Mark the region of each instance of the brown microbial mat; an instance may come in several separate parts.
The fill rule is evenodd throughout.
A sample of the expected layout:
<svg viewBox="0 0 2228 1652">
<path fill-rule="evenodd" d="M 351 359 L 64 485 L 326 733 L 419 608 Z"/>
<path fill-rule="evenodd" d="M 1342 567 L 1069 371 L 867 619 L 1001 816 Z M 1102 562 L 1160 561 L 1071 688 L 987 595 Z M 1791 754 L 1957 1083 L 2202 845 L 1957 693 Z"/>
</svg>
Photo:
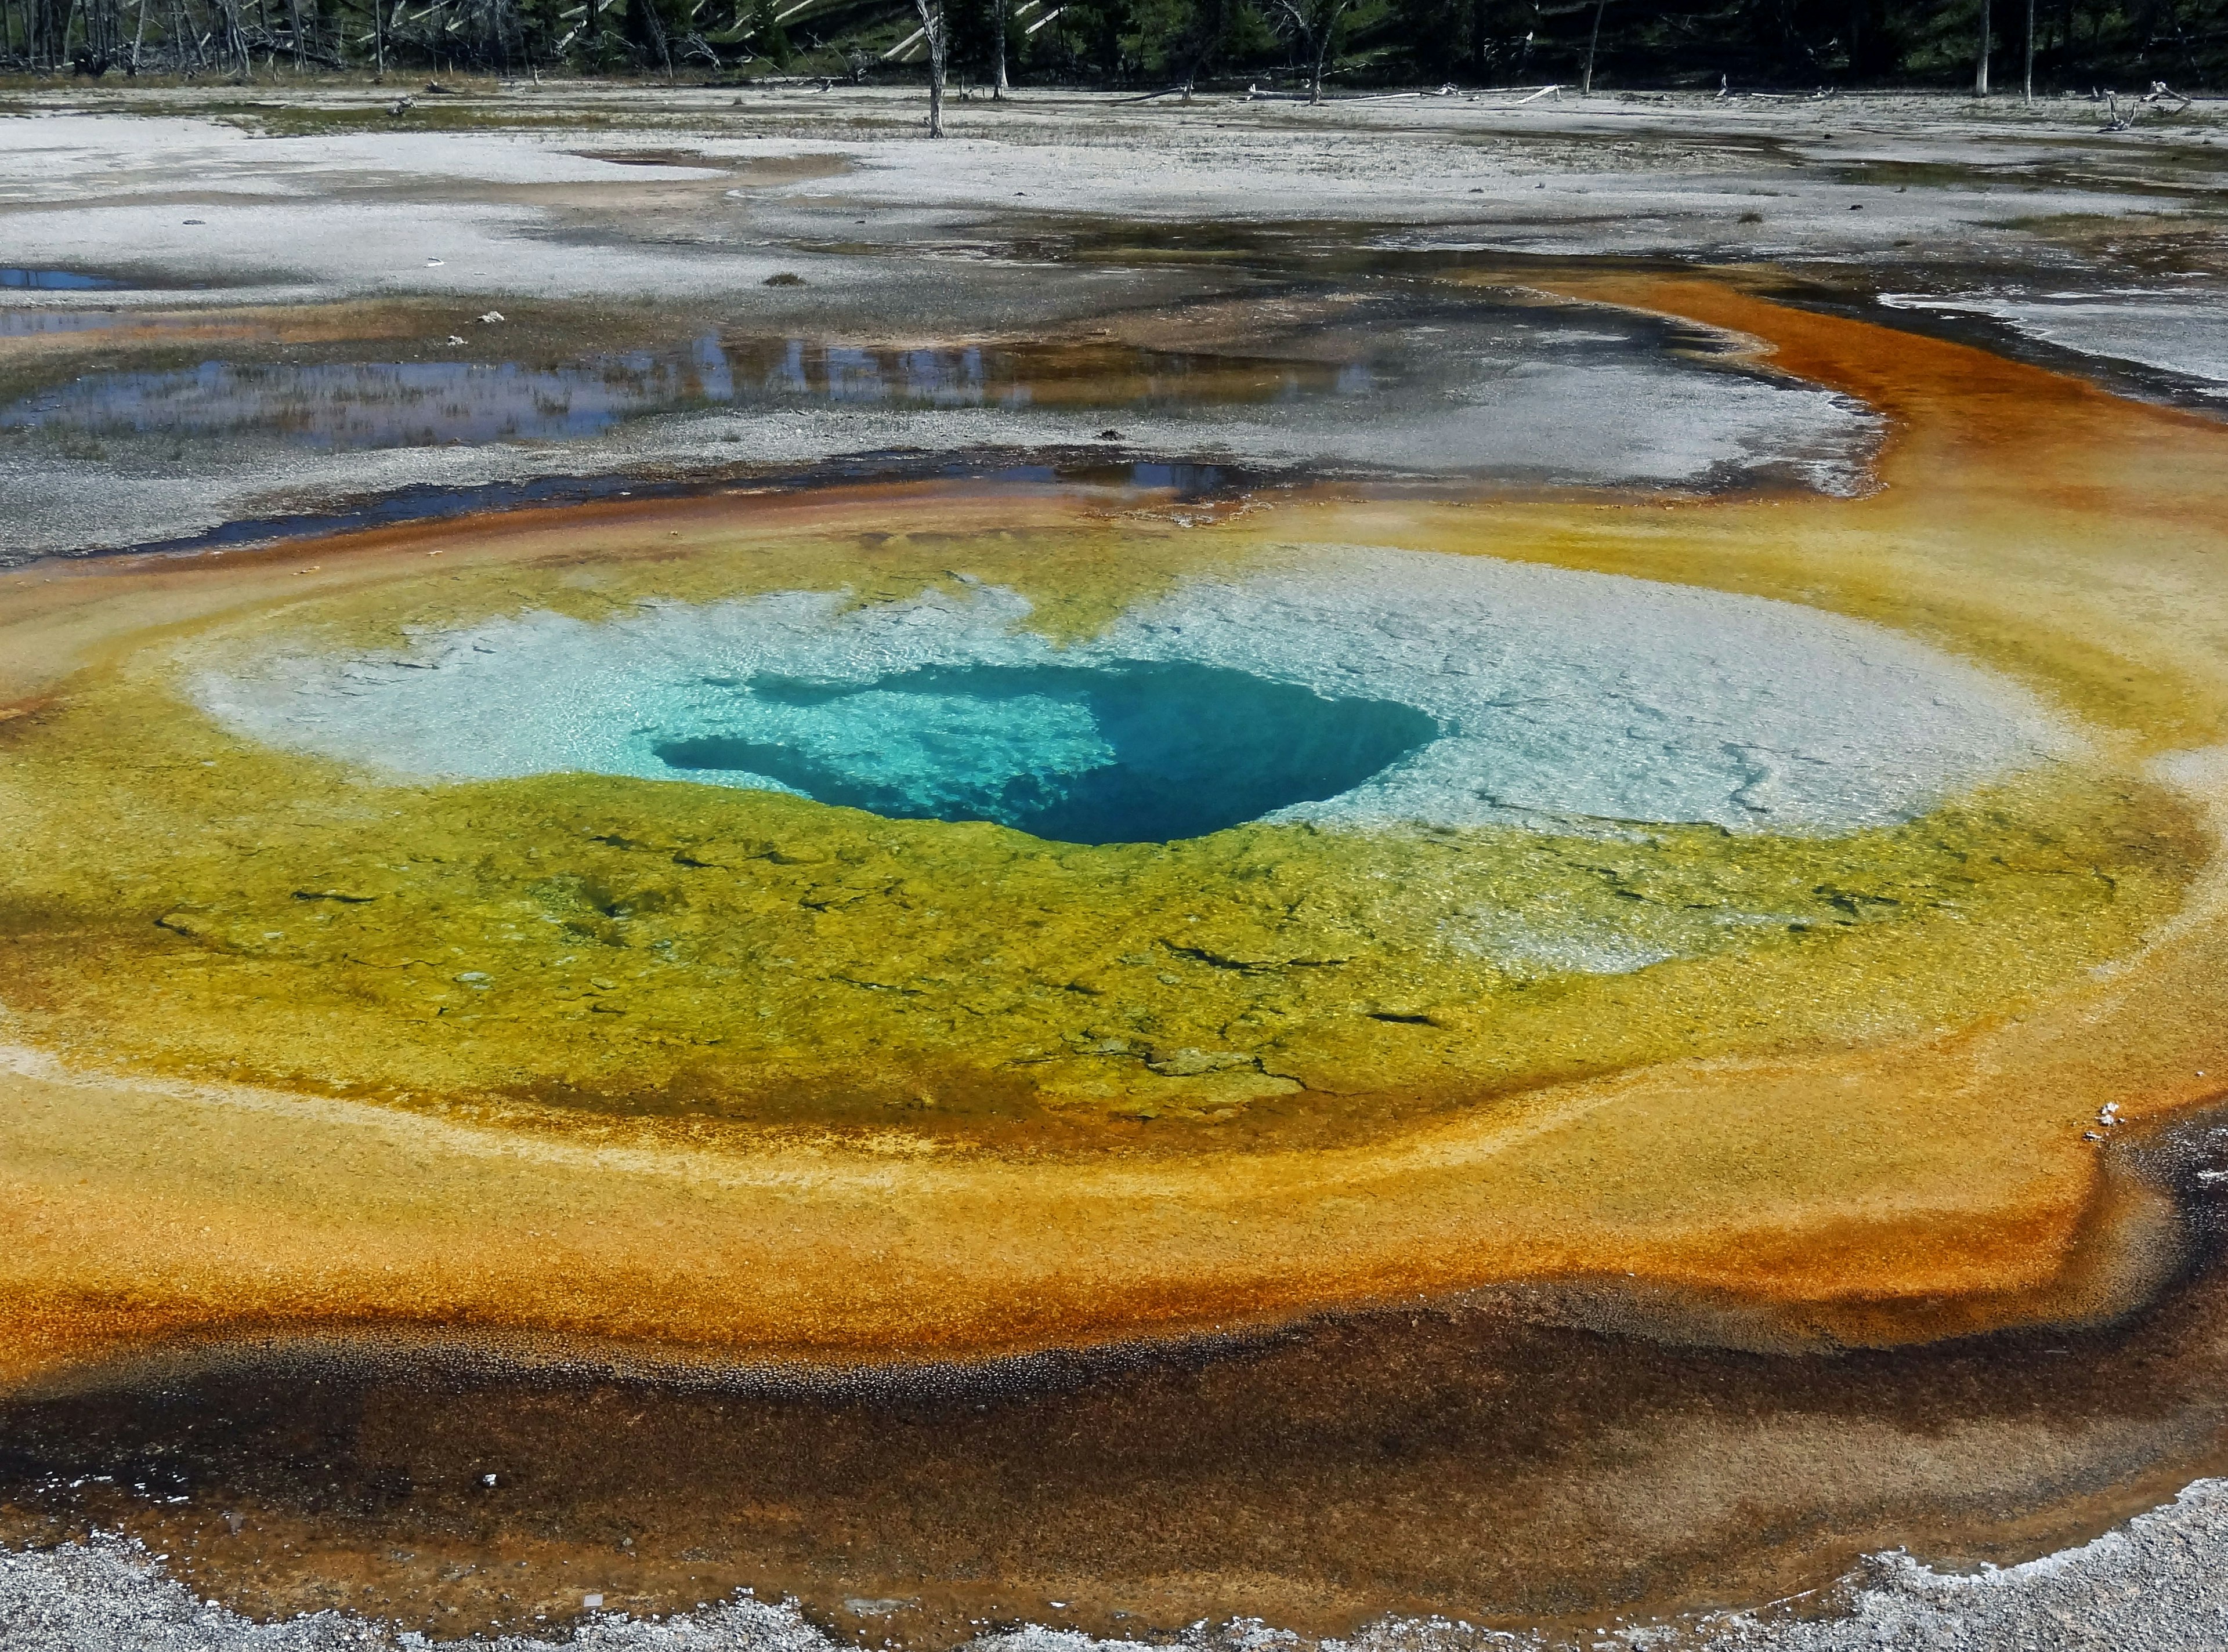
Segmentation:
<svg viewBox="0 0 2228 1652">
<path fill-rule="evenodd" d="M 446 1636 L 563 1624 L 588 1595 L 639 1617 L 679 1613 L 740 1590 L 798 1599 L 814 1622 L 864 1642 L 942 1649 L 989 1626 L 1032 1621 L 1133 1640 L 1208 1621 L 1264 1617 L 1309 1636 L 1342 1635 L 1388 1613 L 1563 1630 L 1822 1591 L 1865 1553 L 1905 1547 L 1954 1566 L 2007 1562 L 2083 1539 L 2228 1463 L 2228 1308 L 2218 1272 L 2201 1266 L 2152 1307 L 2109 1328 L 2007 1332 L 1899 1350 L 1777 1356 L 1709 1347 L 1711 1304 L 1655 1302 L 1652 1326 L 1604 1294 L 1510 1292 L 1463 1304 L 1320 1317 L 1261 1335 L 867 1375 L 620 1375 L 590 1349 L 538 1371 L 465 1336 L 438 1346 L 314 1338 L 161 1357 L 82 1388 L 0 1406 L 0 1540 L 46 1542 L 103 1528 L 138 1536 L 198 1593 L 262 1618 L 336 1606 Z M 2219 1228 L 2212 1186 L 2228 1131 L 2203 1116 L 2125 1152 L 2180 1197 L 2193 1260 L 2208 1260 Z"/>
<path fill-rule="evenodd" d="M 1824 387 L 1882 422 L 1865 487 L 1377 497 L 1325 485 L 1251 500 L 952 482 L 602 502 L 189 561 L 150 558 L 0 573 L 0 1200 L 12 1237 L 0 1260 L 0 1538 L 19 1544 L 121 1526 L 207 1593 L 260 1615 L 341 1605 L 448 1636 L 565 1622 L 589 1596 L 645 1614 L 756 1589 L 858 1636 L 934 1647 L 1015 1620 L 1128 1635 L 1248 1616 L 1318 1635 L 1400 1614 L 1568 1627 L 1800 1593 L 1884 1547 L 1959 1562 L 2023 1558 L 2098 1529 L 2216 1464 L 2222 1327 L 2212 1211 L 2227 1063 L 2228 587 L 2219 578 L 2228 431 L 1972 348 L 1777 305 L 1738 280 L 1570 276 L 1559 299 L 1692 335 L 1761 381 Z M 1116 341 L 1055 363 L 981 356 L 981 383 L 1145 384 L 1160 369 Z M 845 363 L 784 346 L 751 366 L 829 394 Z M 852 366 L 944 383 L 946 357 L 893 346 Z M 1258 361 L 1218 353 L 1214 393 L 1243 403 Z M 1293 393 L 1337 399 L 1348 362 L 1323 359 Z"/>
</svg>

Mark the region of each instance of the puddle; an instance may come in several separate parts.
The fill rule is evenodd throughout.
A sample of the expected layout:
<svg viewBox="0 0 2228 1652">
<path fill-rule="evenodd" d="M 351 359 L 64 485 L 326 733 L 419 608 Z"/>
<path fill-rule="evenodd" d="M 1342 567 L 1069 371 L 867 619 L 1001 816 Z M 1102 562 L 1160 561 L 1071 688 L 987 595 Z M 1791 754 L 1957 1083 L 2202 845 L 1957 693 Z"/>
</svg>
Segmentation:
<svg viewBox="0 0 2228 1652">
<path fill-rule="evenodd" d="M 89 374 L 0 409 L 0 427 L 47 429 L 97 437 L 263 434 L 301 447 L 348 450 L 584 439 L 632 417 L 695 407 L 726 405 L 900 409 L 1053 407 L 1151 411 L 1366 394 L 1378 387 L 1379 373 L 1367 365 L 1157 352 L 1116 345 L 1034 344 L 884 348 L 794 338 L 724 340 L 710 334 L 675 354 L 630 353 L 566 366 L 479 361 L 251 364 L 211 361 L 184 370 Z"/>
<path fill-rule="evenodd" d="M 724 362 L 702 354 L 666 360 L 635 355 L 579 367 L 538 369 L 511 363 L 460 361 L 264 365 L 211 361 L 182 371 L 91 374 L 0 411 L 0 427 L 47 428 L 99 436 L 146 434 L 218 436 L 259 433 L 313 449 L 375 449 L 517 440 L 573 440 L 599 433 L 626 416 L 698 402 L 732 399 Z"/>
<path fill-rule="evenodd" d="M 16 266 L 0 266 L 0 289 L 51 290 L 88 290 L 123 289 L 129 284 L 119 280 L 68 271 Z"/>
</svg>

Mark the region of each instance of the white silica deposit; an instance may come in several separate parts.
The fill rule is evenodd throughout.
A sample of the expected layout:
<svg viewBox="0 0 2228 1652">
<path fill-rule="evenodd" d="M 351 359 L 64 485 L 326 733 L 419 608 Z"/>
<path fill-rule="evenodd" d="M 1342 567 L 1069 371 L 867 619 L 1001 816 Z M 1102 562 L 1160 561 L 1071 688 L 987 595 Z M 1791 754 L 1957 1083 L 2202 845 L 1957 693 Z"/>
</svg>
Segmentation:
<svg viewBox="0 0 2228 1652">
<path fill-rule="evenodd" d="M 2081 355 L 2124 361 L 2198 380 L 2204 396 L 2228 399 L 2228 316 L 2218 293 L 2208 291 L 2162 292 L 2136 290 L 2103 292 L 2056 292 L 2033 296 L 1975 294 L 1939 298 L 1911 294 L 1884 294 L 1878 302 L 1887 308 L 1981 315 L 2007 325 L 2025 336 Z"/>
<path fill-rule="evenodd" d="M 1198 577 L 1134 608 L 1090 641 L 1062 645 L 1028 628 L 1029 603 L 1015 591 L 962 578 L 901 602 L 859 606 L 843 591 L 789 591 L 701 606 L 654 602 L 604 624 L 534 610 L 418 639 L 407 654 L 294 653 L 195 679 L 195 698 L 220 723 L 266 743 L 413 781 L 481 780 L 574 771 L 818 793 L 746 767 L 678 768 L 659 753 L 707 741 L 806 760 L 914 769 L 941 749 L 955 769 L 982 763 L 983 712 L 917 686 L 955 668 L 1059 669 L 1066 679 L 1191 666 L 1307 691 L 1327 704 L 1412 708 L 1425 737 L 1367 778 L 1258 817 L 1335 826 L 1706 823 L 1737 832 L 1834 833 L 1915 817 L 1956 793 L 2065 752 L 2071 739 L 2024 691 L 1992 673 L 1885 628 L 1781 602 L 1481 558 L 1359 548 L 1294 553 L 1280 564 L 1240 576 Z M 1075 699 L 1024 693 L 998 705 L 1002 761 L 1036 787 L 1098 760 Z M 797 721 L 800 683 L 844 719 L 818 735 Z M 1023 774 L 1035 749 L 1062 754 L 1035 775 Z"/>
</svg>

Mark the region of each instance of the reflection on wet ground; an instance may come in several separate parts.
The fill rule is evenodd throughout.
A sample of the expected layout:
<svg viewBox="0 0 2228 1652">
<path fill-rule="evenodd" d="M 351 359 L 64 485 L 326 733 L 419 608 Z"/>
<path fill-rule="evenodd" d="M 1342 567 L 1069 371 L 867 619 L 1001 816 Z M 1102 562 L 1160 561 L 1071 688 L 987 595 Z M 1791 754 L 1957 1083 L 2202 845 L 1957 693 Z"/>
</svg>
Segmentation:
<svg viewBox="0 0 2228 1652">
<path fill-rule="evenodd" d="M 886 348 L 797 338 L 725 340 L 710 334 L 671 355 L 637 352 L 560 367 L 477 361 L 241 364 L 212 360 L 187 370 L 91 374 L 0 410 L 0 427 L 53 428 L 92 435 L 261 433 L 312 448 L 367 449 L 511 441 L 567 441 L 593 436 L 626 418 L 695 406 L 791 405 L 886 408 L 1077 407 L 1152 411 L 1368 393 L 1379 382 L 1371 366 L 1151 351 L 1112 344 L 1028 343 Z"/>
<path fill-rule="evenodd" d="M 419 305 L 109 309 L 99 322 L 48 322 L 60 309 L 0 310 L 0 460 L 17 508 L 0 564 L 37 555 L 196 542 L 179 528 L 287 515 L 349 518 L 360 475 L 344 456 L 369 450 L 428 456 L 381 472 L 399 495 L 434 497 L 434 515 L 461 488 L 538 485 L 528 465 L 580 474 L 779 479 L 826 462 L 865 461 L 843 475 L 919 473 L 925 450 L 1066 467 L 1079 449 L 1111 441 L 1130 456 L 1261 475 L 1313 475 L 1399 488 L 1486 480 L 1508 489 L 1796 488 L 1859 493 L 1881 427 L 1853 402 L 1730 358 L 1732 341 L 1675 319 L 1567 303 L 1443 257 L 1446 274 L 1343 284 L 1289 271 L 1272 286 L 1249 272 L 1242 288 L 1026 332 L 892 338 L 871 328 L 730 328 L 699 311 L 679 342 L 640 315 L 535 303 L 492 322 Z"/>
<path fill-rule="evenodd" d="M 119 289 L 128 284 L 114 279 L 68 271 L 0 265 L 0 289 L 25 289 L 44 290 L 80 290 Z"/>
<path fill-rule="evenodd" d="M 625 357 L 599 366 L 551 369 L 477 361 L 271 365 L 209 362 L 183 371 L 91 375 L 0 411 L 0 426 L 54 427 L 99 436 L 133 433 L 219 435 L 256 431 L 309 447 L 364 449 L 512 440 L 565 440 L 594 434 L 629 414 L 719 398 L 724 364 L 702 360 Z"/>
<path fill-rule="evenodd" d="M 0 309 L 0 338 L 29 337 L 95 331 L 135 323 L 135 319 L 115 310 Z"/>
<path fill-rule="evenodd" d="M 1266 357 L 1153 351 L 1111 343 L 1048 343 L 879 350 L 790 340 L 746 342 L 730 350 L 737 385 L 804 399 L 932 406 L 1084 405 L 1154 409 L 1272 401 L 1308 395 L 1359 395 L 1377 388 L 1377 375 L 1367 361 L 1335 363 Z"/>
<path fill-rule="evenodd" d="M 1441 296 L 1363 303 L 1336 295 L 1328 326 L 1255 326 L 1267 348 L 1149 348 L 1112 335 L 909 344 L 706 332 L 678 348 L 636 350 L 574 360 L 206 360 L 189 367 L 90 373 L 0 406 L 0 427 L 94 437 L 258 436 L 309 449 L 358 450 L 497 442 L 566 442 L 597 436 L 629 418 L 695 408 L 1121 412 L 1169 418 L 1250 408 L 1375 410 L 1457 416 L 1514 381 L 1566 370 L 1623 370 L 1642 379 L 1683 374 L 1679 360 L 1725 354 L 1727 341 L 1705 330 L 1609 312 L 1582 313 L 1480 291 L 1452 302 Z M 0 310 L 0 337 L 97 329 L 125 320 L 113 312 Z M 192 327 L 190 314 L 130 320 L 133 327 Z M 1321 309 L 1325 297 L 1312 295 L 1293 308 Z"/>
<path fill-rule="evenodd" d="M 2223 1465 L 2228 1405 L 2216 1376 L 2228 1345 L 2228 1279 L 2214 1267 L 2119 1326 L 2032 1331 L 1820 1358 L 1762 1355 L 1578 1327 L 1553 1298 L 1396 1310 L 1319 1320 L 1259 1337 L 799 1383 L 763 1376 L 663 1381 L 529 1371 L 484 1349 L 261 1350 L 68 1394 L 0 1403 L 0 1541 L 48 1543 L 99 1527 L 138 1534 L 195 1591 L 264 1617 L 338 1606 L 449 1636 L 566 1620 L 590 1592 L 636 1616 L 682 1610 L 741 1588 L 797 1595 L 819 1622 L 865 1640 L 950 1647 L 989 1622 L 1034 1621 L 1121 1636 L 1258 1614 L 1304 1634 L 1339 1634 L 1387 1612 L 1563 1627 L 1785 1596 L 1825 1585 L 1865 1553 L 1905 1544 L 1937 1562 L 2009 1561 L 2078 1540 Z M 2148 1151 L 2205 1250 L 2219 1223 L 2206 1170 L 2221 1132 L 2199 1119 Z"/>
</svg>

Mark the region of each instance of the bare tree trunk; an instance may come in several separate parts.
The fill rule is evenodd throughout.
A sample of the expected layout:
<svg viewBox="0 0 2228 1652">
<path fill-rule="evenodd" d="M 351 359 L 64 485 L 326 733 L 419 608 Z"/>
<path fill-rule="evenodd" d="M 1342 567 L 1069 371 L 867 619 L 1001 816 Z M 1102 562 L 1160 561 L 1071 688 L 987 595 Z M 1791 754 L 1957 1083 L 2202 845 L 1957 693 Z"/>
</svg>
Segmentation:
<svg viewBox="0 0 2228 1652">
<path fill-rule="evenodd" d="M 291 50 L 295 72 L 298 76 L 304 67 L 304 50 L 302 15 L 300 0 L 288 0 Z"/>
<path fill-rule="evenodd" d="M 383 84 L 386 69 L 386 15 L 384 0 L 372 0 L 371 7 L 373 15 L 375 73 L 375 84 Z"/>
<path fill-rule="evenodd" d="M 995 78 L 992 94 L 994 100 L 1002 99 L 1008 88 L 1007 53 L 1010 0 L 994 0 L 993 16 L 995 35 Z"/>
<path fill-rule="evenodd" d="M 135 77 L 138 71 L 144 41 L 147 9 L 147 0 L 138 0 L 135 31 L 130 58 L 129 73 Z"/>
<path fill-rule="evenodd" d="M 1597 0 L 1593 16 L 1588 46 L 1582 74 L 1580 91 L 1585 97 L 1591 95 L 1599 34 L 1606 0 Z"/>
<path fill-rule="evenodd" d="M 1989 68 L 1992 30 L 1991 0 L 1982 0 L 1980 16 L 1980 36 L 1975 83 L 1975 96 L 1983 98 L 1989 96 Z"/>
<path fill-rule="evenodd" d="M 945 48 L 942 0 L 913 0 L 928 47 L 930 75 L 929 136 L 933 139 L 943 137 L 942 115 L 945 67 Z"/>
<path fill-rule="evenodd" d="M 1322 83 L 1326 61 L 1332 36 L 1332 29 L 1327 26 L 1322 30 L 1314 62 L 1310 98 L 1310 105 L 1319 105 L 1322 100 Z"/>
<path fill-rule="evenodd" d="M 676 80 L 675 67 L 663 21 L 657 10 L 656 0 L 639 0 L 653 40 L 663 65 L 669 84 Z"/>
<path fill-rule="evenodd" d="M 2033 71 L 2036 40 L 2036 0 L 2027 0 L 2024 47 L 2023 95 L 2025 102 L 2030 106 L 2033 101 Z"/>
</svg>

